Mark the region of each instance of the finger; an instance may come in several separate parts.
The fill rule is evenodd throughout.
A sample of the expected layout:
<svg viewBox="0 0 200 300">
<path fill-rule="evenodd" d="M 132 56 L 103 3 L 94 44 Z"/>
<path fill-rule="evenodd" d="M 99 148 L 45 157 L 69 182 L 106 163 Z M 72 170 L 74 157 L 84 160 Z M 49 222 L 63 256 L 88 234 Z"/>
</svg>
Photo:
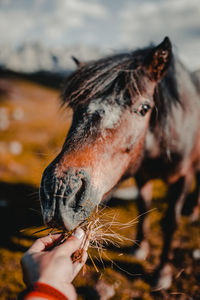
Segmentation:
<svg viewBox="0 0 200 300">
<path fill-rule="evenodd" d="M 76 262 L 72 265 L 74 265 L 74 278 L 75 278 L 82 268 L 86 262 L 88 257 L 88 255 L 86 251 L 84 251 L 81 262 Z"/>
<path fill-rule="evenodd" d="M 81 262 L 75 262 L 74 264 L 80 265 L 80 264 L 84 265 L 86 262 L 88 257 L 88 253 L 85 251 L 83 251 Z"/>
<path fill-rule="evenodd" d="M 62 234 L 53 234 L 55 235 L 50 235 L 40 238 L 36 240 L 28 251 L 30 253 L 40 252 L 46 250 L 51 247 L 53 246 L 62 239 Z"/>
<path fill-rule="evenodd" d="M 84 238 L 85 235 L 83 230 L 81 228 L 77 228 L 75 232 L 73 233 L 71 237 L 67 239 L 64 243 L 58 246 L 55 250 L 56 251 L 67 253 L 71 255 L 73 253 L 78 249 L 80 248 L 83 242 Z"/>
</svg>

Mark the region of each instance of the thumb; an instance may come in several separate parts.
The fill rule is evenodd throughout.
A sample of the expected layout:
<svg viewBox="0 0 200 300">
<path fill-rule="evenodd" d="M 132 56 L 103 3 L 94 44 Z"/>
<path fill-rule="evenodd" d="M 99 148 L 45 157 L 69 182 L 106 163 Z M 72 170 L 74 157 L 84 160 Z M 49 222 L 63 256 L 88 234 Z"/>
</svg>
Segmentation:
<svg viewBox="0 0 200 300">
<path fill-rule="evenodd" d="M 61 251 L 65 253 L 67 252 L 67 253 L 71 255 L 73 253 L 78 249 L 80 248 L 83 243 L 85 235 L 84 231 L 80 228 L 77 228 L 70 238 L 69 238 L 62 244 L 55 248 L 55 251 Z"/>
</svg>

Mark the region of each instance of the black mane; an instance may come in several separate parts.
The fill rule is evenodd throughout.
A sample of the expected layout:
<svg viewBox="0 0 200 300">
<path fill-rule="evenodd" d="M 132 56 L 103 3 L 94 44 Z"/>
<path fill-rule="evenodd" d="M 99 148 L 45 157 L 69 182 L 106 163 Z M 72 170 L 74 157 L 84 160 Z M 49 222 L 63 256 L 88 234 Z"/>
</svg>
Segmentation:
<svg viewBox="0 0 200 300">
<path fill-rule="evenodd" d="M 129 53 L 120 54 L 107 57 L 94 62 L 90 62 L 83 66 L 73 73 L 67 78 L 62 97 L 63 105 L 69 105 L 75 111 L 80 107 L 84 108 L 91 100 L 101 98 L 102 100 L 112 98 L 116 101 L 120 98 L 124 100 L 120 104 L 124 106 L 130 105 L 135 95 L 140 95 L 146 91 L 145 78 L 150 78 L 150 74 L 145 67 L 145 60 L 153 48 L 153 44 L 152 46 L 134 51 Z M 180 102 L 177 85 L 174 61 L 175 58 L 172 56 L 168 69 L 164 77 L 156 86 L 154 95 L 155 107 L 155 111 L 152 115 L 152 120 L 151 125 L 153 125 L 157 119 L 163 128 L 165 126 L 167 116 L 170 112 L 172 106 Z"/>
</svg>

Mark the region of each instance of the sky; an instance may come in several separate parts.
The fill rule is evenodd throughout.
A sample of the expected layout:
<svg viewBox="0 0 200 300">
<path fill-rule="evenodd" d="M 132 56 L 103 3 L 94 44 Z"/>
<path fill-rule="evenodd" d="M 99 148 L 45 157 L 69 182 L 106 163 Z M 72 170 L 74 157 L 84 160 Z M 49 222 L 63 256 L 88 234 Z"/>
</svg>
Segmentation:
<svg viewBox="0 0 200 300">
<path fill-rule="evenodd" d="M 151 42 L 158 43 L 167 35 L 171 39 L 175 49 L 186 63 L 191 69 L 200 68 L 200 0 L 0 0 L 0 47 L 6 44 L 10 44 L 15 47 L 30 42 L 38 42 L 53 47 L 69 46 L 76 44 L 82 44 L 100 47 L 105 52 L 123 49 L 132 49 L 149 45 Z"/>
</svg>

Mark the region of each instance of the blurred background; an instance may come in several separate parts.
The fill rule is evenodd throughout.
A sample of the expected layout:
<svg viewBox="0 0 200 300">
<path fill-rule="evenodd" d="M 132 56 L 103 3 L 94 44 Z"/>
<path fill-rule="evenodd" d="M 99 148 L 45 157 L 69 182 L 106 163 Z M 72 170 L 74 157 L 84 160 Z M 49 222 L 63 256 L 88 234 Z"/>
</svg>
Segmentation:
<svg viewBox="0 0 200 300">
<path fill-rule="evenodd" d="M 71 57 L 72 55 L 83 61 L 91 60 L 116 53 L 146 46 L 152 43 L 159 43 L 166 35 L 170 37 L 175 51 L 186 66 L 192 71 L 200 69 L 200 0 L 194 0 L 55 0 L 0 0 L 0 221 L 1 227 L 0 250 L 0 299 L 15 299 L 17 294 L 24 288 L 21 275 L 19 261 L 22 254 L 41 233 L 33 234 L 42 228 L 38 191 L 43 170 L 59 151 L 70 126 L 72 114 L 71 109 L 60 109 L 59 96 L 63 82 L 67 75 L 75 69 L 75 65 Z M 161 235 L 158 223 L 166 206 L 163 197 L 167 188 L 159 180 L 154 182 L 153 205 L 159 209 L 150 213 L 150 227 L 154 233 L 150 236 L 151 254 L 146 262 L 138 262 L 132 257 L 120 255 L 120 252 L 109 254 L 118 267 L 105 260 L 105 269 L 100 264 L 100 276 L 89 261 L 86 275 L 80 275 L 75 283 L 81 299 L 200 299 L 199 282 L 200 284 L 200 226 L 199 222 L 191 224 L 185 216 L 175 239 L 173 266 L 176 277 L 169 292 L 160 291 L 154 294 L 141 275 L 146 271 L 151 271 L 157 262 L 161 244 Z M 132 219 L 138 215 L 134 202 L 116 200 L 111 203 L 111 210 L 118 213 L 121 220 Z M 121 188 L 126 188 L 135 185 L 133 180 L 124 183 Z M 135 232 L 130 229 L 125 234 L 134 240 Z M 128 270 L 136 275 L 132 276 L 122 270 Z"/>
</svg>

